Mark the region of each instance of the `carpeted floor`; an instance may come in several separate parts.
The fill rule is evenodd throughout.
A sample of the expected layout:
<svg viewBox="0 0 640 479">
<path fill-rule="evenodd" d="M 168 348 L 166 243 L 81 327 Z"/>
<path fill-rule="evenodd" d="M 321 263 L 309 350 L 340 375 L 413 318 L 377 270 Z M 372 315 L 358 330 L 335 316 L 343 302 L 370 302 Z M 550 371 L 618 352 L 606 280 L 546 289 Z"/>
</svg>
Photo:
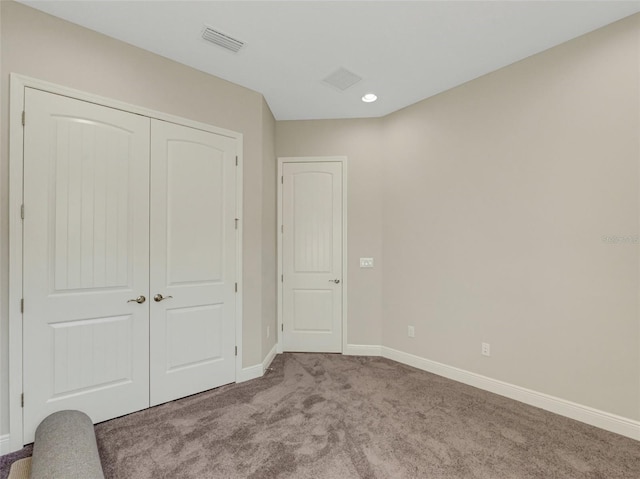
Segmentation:
<svg viewBox="0 0 640 479">
<path fill-rule="evenodd" d="M 523 404 L 381 358 L 350 357 L 341 355 L 289 353 L 277 356 L 265 377 L 245 383 L 230 385 L 97 425 L 96 431 L 106 479 L 297 478 L 443 478 L 546 478 L 625 478 L 640 478 L 640 443 Z"/>
</svg>

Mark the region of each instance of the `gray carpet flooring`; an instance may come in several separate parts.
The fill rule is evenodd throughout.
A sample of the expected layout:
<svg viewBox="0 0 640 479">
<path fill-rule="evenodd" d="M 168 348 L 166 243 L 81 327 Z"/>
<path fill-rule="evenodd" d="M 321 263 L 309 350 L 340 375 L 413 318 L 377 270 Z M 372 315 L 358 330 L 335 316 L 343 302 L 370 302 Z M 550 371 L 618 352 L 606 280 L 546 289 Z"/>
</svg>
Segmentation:
<svg viewBox="0 0 640 479">
<path fill-rule="evenodd" d="M 640 478 L 640 443 L 578 422 L 382 358 L 347 357 L 342 355 L 286 353 L 277 357 L 263 378 L 202 393 L 97 425 L 96 432 L 106 478 L 113 479 L 302 478 L 519 478 L 632 478 Z"/>
</svg>

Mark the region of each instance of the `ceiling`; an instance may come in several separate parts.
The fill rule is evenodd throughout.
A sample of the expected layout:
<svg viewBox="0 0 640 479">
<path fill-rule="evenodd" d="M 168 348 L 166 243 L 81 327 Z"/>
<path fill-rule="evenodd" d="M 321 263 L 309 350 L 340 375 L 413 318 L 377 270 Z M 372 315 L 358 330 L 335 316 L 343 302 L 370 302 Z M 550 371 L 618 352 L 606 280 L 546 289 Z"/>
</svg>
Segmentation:
<svg viewBox="0 0 640 479">
<path fill-rule="evenodd" d="M 640 11 L 640 1 L 577 1 L 573 0 L 501 1 L 164 1 L 145 0 L 114 1 L 18 0 L 32 7 L 262 93 L 278 120 L 371 117 L 382 116 L 546 49 Z M 246 43 L 239 53 L 232 53 L 201 39 L 205 24 Z M 343 91 L 327 85 L 321 81 L 339 68 L 344 68 L 362 77 L 361 81 Z M 376 103 L 362 103 L 361 96 L 369 91 L 379 95 Z"/>
</svg>

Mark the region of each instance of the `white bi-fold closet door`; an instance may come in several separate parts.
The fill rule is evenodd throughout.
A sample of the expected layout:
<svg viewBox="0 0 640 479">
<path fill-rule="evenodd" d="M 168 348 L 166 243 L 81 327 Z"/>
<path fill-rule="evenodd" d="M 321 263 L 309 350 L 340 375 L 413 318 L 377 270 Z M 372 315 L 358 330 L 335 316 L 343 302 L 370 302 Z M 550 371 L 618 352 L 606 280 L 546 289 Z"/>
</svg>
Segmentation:
<svg viewBox="0 0 640 479">
<path fill-rule="evenodd" d="M 64 409 L 81 409 L 97 422 L 235 381 L 235 290 L 236 276 L 235 183 L 236 139 L 42 91 L 25 88 L 26 125 L 24 129 L 23 318 L 24 443 L 32 441 L 37 424 L 51 412 Z"/>
</svg>

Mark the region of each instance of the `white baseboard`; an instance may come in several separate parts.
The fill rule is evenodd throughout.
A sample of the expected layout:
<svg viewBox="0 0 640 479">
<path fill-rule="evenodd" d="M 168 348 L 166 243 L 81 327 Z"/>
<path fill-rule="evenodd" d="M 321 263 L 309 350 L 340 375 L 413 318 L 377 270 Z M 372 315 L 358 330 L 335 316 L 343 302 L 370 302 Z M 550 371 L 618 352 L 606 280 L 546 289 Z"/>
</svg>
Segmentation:
<svg viewBox="0 0 640 479">
<path fill-rule="evenodd" d="M 275 357 L 277 353 L 277 345 L 274 345 L 263 361 L 262 364 L 262 371 L 264 375 L 264 373 L 270 365 Z"/>
<path fill-rule="evenodd" d="M 11 435 L 8 434 L 0 436 L 0 455 L 8 454 L 10 451 L 10 436 Z"/>
<path fill-rule="evenodd" d="M 521 387 L 417 356 L 387 347 L 381 347 L 383 357 L 472 386 L 522 402 L 590 425 L 634 439 L 640 440 L 640 421 L 629 419 L 556 397 Z"/>
<path fill-rule="evenodd" d="M 381 353 L 382 348 L 378 345 L 365 345 L 351 344 L 347 344 L 343 351 L 343 355 L 366 356 L 381 356 L 382 352 Z"/>
<path fill-rule="evenodd" d="M 239 383 L 262 377 L 265 371 L 269 366 L 275 357 L 277 349 L 277 345 L 274 345 L 270 352 L 266 356 L 262 363 L 247 367 L 241 369 L 239 373 L 236 378 L 236 383 Z"/>
</svg>

